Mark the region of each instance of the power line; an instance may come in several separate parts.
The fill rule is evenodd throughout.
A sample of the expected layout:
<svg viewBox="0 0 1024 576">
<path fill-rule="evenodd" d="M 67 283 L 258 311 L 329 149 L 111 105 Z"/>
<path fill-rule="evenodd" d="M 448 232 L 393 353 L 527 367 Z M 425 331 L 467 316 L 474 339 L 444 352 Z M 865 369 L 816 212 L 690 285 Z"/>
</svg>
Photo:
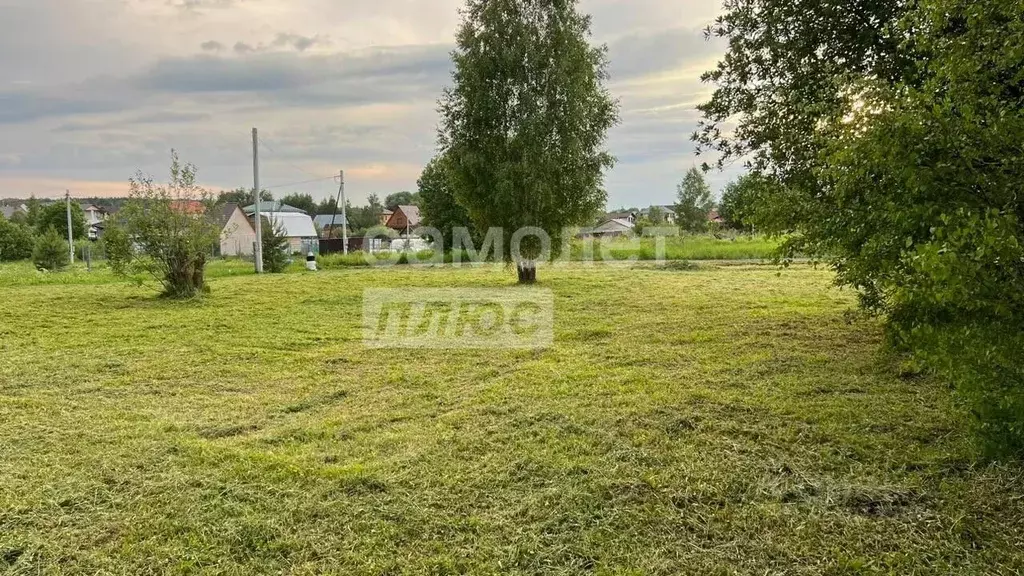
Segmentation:
<svg viewBox="0 0 1024 576">
<path fill-rule="evenodd" d="M 263 189 L 268 190 L 285 187 L 296 186 L 298 185 L 337 179 L 337 176 L 330 176 L 316 179 L 290 183 L 281 184 L 270 186 L 264 186 Z"/>
<path fill-rule="evenodd" d="M 311 172 L 289 161 L 283 157 L 283 154 L 281 154 L 269 144 L 263 136 L 259 136 L 260 143 L 268 149 L 271 153 L 282 156 L 277 159 L 298 171 L 313 177 L 320 179 L 327 179 Z M 336 176 L 332 176 L 329 178 L 333 178 Z"/>
<path fill-rule="evenodd" d="M 275 155 L 273 158 L 289 166 L 298 172 L 314 177 L 314 179 L 263 187 L 267 190 L 297 186 L 307 184 L 322 182 L 329 180 L 336 180 L 339 176 L 322 176 L 311 172 L 289 161 L 270 144 L 266 140 L 263 135 L 259 135 L 258 139 L 260 144 Z"/>
</svg>

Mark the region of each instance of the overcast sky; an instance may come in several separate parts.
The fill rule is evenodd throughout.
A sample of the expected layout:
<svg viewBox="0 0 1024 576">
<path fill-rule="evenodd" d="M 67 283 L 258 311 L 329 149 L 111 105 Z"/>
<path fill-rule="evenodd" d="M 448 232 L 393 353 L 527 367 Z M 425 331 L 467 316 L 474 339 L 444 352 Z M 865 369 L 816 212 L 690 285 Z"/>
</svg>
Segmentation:
<svg viewBox="0 0 1024 576">
<path fill-rule="evenodd" d="M 258 127 L 265 145 L 261 148 L 262 182 L 266 188 L 331 175 L 344 167 L 349 195 L 357 205 L 368 195 L 415 189 L 415 179 L 434 151 L 437 97 L 449 80 L 450 52 L 461 0 L 0 0 L 0 196 L 59 196 L 68 187 L 74 196 L 126 194 L 128 177 L 139 169 L 165 180 L 170 148 L 198 166 L 201 183 L 214 190 L 251 185 L 251 127 Z M 688 138 L 696 126 L 695 104 L 705 99 L 710 89 L 699 82 L 700 73 L 712 67 L 725 47 L 704 40 L 701 30 L 719 11 L 714 0 L 582 0 L 582 9 L 593 15 L 594 42 L 609 45 L 612 77 L 609 87 L 622 104 L 622 123 L 610 134 L 609 146 L 619 163 L 606 177 L 610 206 L 670 203 L 685 171 L 698 162 Z M 306 191 L 318 198 L 334 193 L 335 183 L 328 181 L 274 188 L 275 193 Z M 716 193 L 736 172 L 710 176 Z"/>
</svg>

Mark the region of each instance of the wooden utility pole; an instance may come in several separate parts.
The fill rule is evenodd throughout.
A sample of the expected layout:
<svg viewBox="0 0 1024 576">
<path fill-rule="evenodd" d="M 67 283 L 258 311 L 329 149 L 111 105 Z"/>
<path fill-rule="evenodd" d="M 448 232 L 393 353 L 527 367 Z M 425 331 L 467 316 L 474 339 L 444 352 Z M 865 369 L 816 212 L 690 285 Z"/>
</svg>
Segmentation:
<svg viewBox="0 0 1024 576">
<path fill-rule="evenodd" d="M 348 249 L 347 210 L 345 192 L 344 170 L 341 170 L 339 175 L 340 177 L 340 193 L 342 213 L 343 221 L 342 220 L 343 236 L 343 254 L 348 255 Z"/>
<path fill-rule="evenodd" d="M 262 227 L 260 207 L 261 199 L 261 194 L 259 178 L 258 139 L 257 127 L 252 129 L 253 152 L 254 192 L 254 203 L 255 211 L 254 213 L 256 241 L 254 251 L 256 271 L 258 275 L 263 273 L 262 240 Z"/>
<path fill-rule="evenodd" d="M 75 253 L 73 239 L 72 224 L 71 207 L 70 194 L 69 190 L 66 190 L 66 207 L 67 229 L 67 233 L 70 256 L 70 262 L 74 264 L 75 258 Z"/>
<path fill-rule="evenodd" d="M 339 190 L 338 195 L 332 215 L 329 238 L 333 234 L 336 224 L 337 209 L 339 204 L 341 204 L 343 221 L 342 223 L 343 233 L 343 254 L 348 255 L 347 214 L 344 187 L 344 170 L 339 171 Z"/>
</svg>

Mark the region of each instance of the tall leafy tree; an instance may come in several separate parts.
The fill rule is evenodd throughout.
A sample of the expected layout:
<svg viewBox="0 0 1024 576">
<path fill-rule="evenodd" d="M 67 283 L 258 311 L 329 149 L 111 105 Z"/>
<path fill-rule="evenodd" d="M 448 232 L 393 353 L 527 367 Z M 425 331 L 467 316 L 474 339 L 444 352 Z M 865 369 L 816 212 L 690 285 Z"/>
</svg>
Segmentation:
<svg viewBox="0 0 1024 576">
<path fill-rule="evenodd" d="M 900 48 L 903 37 L 891 27 L 912 5 L 906 0 L 857 0 L 853 6 L 848 0 L 723 0 L 723 13 L 705 30 L 706 36 L 727 39 L 728 52 L 715 69 L 703 74 L 702 80 L 715 86 L 711 99 L 698 107 L 704 116 L 694 137 L 699 146 L 698 152 L 718 152 L 717 166 L 747 158 L 755 168 L 777 174 L 791 186 L 803 186 L 812 196 L 817 191 L 817 181 L 813 174 L 823 143 L 819 138 L 820 121 L 841 118 L 856 95 L 849 93 L 845 79 L 854 76 L 872 78 L 881 83 L 892 83 L 914 68 L 915 57 Z M 737 121 L 735 130 L 726 125 Z"/>
<path fill-rule="evenodd" d="M 25 223 L 29 226 L 35 227 L 36 222 L 42 210 L 43 206 L 39 199 L 34 194 L 33 193 L 26 202 L 26 209 L 27 207 Z"/>
<path fill-rule="evenodd" d="M 68 222 L 67 217 L 67 204 L 63 201 L 58 201 L 41 208 L 34 220 L 37 233 L 41 235 L 46 233 L 50 228 L 54 229 L 61 238 L 67 239 Z M 86 238 L 87 229 L 84 211 L 77 202 L 72 202 L 70 206 L 72 231 L 74 240 Z"/>
<path fill-rule="evenodd" d="M 32 229 L 25 225 L 7 220 L 0 214 L 0 261 L 12 261 L 31 258 L 35 241 Z"/>
<path fill-rule="evenodd" d="M 371 193 L 367 199 L 367 207 L 374 215 L 376 219 L 385 208 L 381 202 L 378 195 Z"/>
<path fill-rule="evenodd" d="M 650 206 L 648 213 L 648 219 L 651 224 L 656 226 L 661 225 L 665 222 L 665 213 L 663 209 L 659 206 Z"/>
<path fill-rule="evenodd" d="M 300 193 L 292 193 L 281 198 L 281 203 L 298 208 L 304 211 L 308 214 L 316 214 L 317 204 L 310 194 Z"/>
<path fill-rule="evenodd" d="M 583 223 L 606 201 L 602 172 L 613 165 L 614 158 L 605 150 L 606 131 L 618 121 L 617 104 L 603 85 L 607 77 L 606 48 L 590 45 L 590 17 L 579 13 L 576 0 L 467 0 L 454 52 L 453 86 L 446 90 L 440 101 L 441 121 L 439 143 L 442 151 L 451 157 L 456 199 L 466 208 L 478 231 L 498 227 L 503 231 L 502 258 L 517 265 L 520 283 L 536 281 L 535 260 L 544 255 L 544 243 L 539 234 L 515 234 L 526 227 L 541 229 L 551 238 L 552 254 L 559 250 L 565 228 Z M 520 254 L 513 254 L 513 234 L 518 242 Z"/>
<path fill-rule="evenodd" d="M 816 231 L 817 245 L 826 245 L 840 255 L 839 280 L 859 287 L 870 309 L 886 313 L 897 341 L 910 345 L 927 364 L 950 378 L 968 403 L 991 450 L 1024 454 L 1024 292 L 1024 99 L 1024 12 L 1019 1 L 1001 0 L 926 0 L 896 26 L 907 34 L 920 30 L 912 48 L 928 60 L 919 73 L 891 87 L 865 78 L 855 85 L 860 99 L 843 122 L 832 125 L 821 178 L 831 200 L 812 204 L 813 213 L 827 219 Z M 844 208 L 826 216 L 827 208 Z"/>
<path fill-rule="evenodd" d="M 726 13 L 708 32 L 729 39 L 729 51 L 717 68 L 704 77 L 716 86 L 712 99 L 703 105 L 704 124 L 695 136 L 702 149 L 720 152 L 723 162 L 746 155 L 755 170 L 776 184 L 755 203 L 755 221 L 761 229 L 787 235 L 786 254 L 802 252 L 830 260 L 839 283 L 856 287 L 866 308 L 887 318 L 892 340 L 913 352 L 923 364 L 954 382 L 990 447 L 1024 454 L 1024 288 L 1024 231 L 1020 185 L 1024 178 L 1021 149 L 1024 138 L 1024 25 L 1019 0 L 863 0 L 852 10 L 847 2 L 760 1 L 726 0 Z M 728 118 L 739 118 L 736 130 L 720 130 Z"/>
<path fill-rule="evenodd" d="M 731 182 L 724 189 L 718 211 L 726 226 L 738 230 L 749 228 L 752 222 L 757 220 L 759 214 L 764 214 L 763 208 L 769 206 L 773 195 L 777 189 L 776 183 L 758 173 L 746 174 Z"/>
<path fill-rule="evenodd" d="M 332 214 L 337 210 L 340 214 L 340 208 L 337 202 L 337 198 L 332 196 L 324 199 L 316 206 L 315 214 Z"/>
<path fill-rule="evenodd" d="M 374 196 L 368 204 L 364 206 L 352 206 L 350 202 L 347 207 L 347 213 L 350 226 L 349 234 L 361 234 L 372 228 L 379 225 L 380 214 L 383 209 L 379 202 L 378 198 Z M 341 231 L 337 231 L 340 237 Z"/>
<path fill-rule="evenodd" d="M 470 219 L 467 211 L 456 199 L 451 181 L 450 168 L 450 158 L 442 155 L 431 160 L 424 169 L 417 183 L 421 201 L 421 210 L 425 225 L 437 229 L 441 233 L 445 250 L 454 247 L 454 231 L 458 228 L 469 230 L 470 238 L 475 240 Z"/>
<path fill-rule="evenodd" d="M 694 167 L 689 170 L 677 188 L 677 203 L 675 207 L 678 226 L 687 231 L 699 232 L 707 229 L 708 216 L 714 205 L 712 191 L 703 174 L 699 168 Z"/>
<path fill-rule="evenodd" d="M 419 205 L 420 198 L 418 194 L 410 191 L 403 191 L 391 194 L 386 197 L 384 204 L 388 209 L 393 210 L 398 206 L 403 205 Z"/>
<path fill-rule="evenodd" d="M 235 203 L 241 206 L 252 205 L 254 196 L 252 188 L 244 188 L 240 187 L 230 191 L 223 191 L 219 192 L 214 203 L 218 205 L 228 203 Z M 273 201 L 273 195 L 270 191 L 263 189 L 260 195 L 262 201 Z"/>
</svg>

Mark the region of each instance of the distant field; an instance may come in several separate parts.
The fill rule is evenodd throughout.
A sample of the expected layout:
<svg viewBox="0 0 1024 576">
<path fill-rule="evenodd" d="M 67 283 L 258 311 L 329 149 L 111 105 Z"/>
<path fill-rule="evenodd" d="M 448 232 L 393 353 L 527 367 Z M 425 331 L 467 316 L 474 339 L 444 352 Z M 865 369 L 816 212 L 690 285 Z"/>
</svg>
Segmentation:
<svg viewBox="0 0 1024 576">
<path fill-rule="evenodd" d="M 0 263 L 0 288 L 8 287 L 44 285 L 62 285 L 97 284 L 117 283 L 123 284 L 127 281 L 114 275 L 110 270 L 105 260 L 93 261 L 91 271 L 83 262 L 77 262 L 63 271 L 56 273 L 36 270 L 32 263 L 28 261 L 12 263 Z M 207 278 L 220 278 L 234 276 L 253 276 L 255 266 L 250 262 L 238 259 L 215 259 L 207 267 L 206 272 Z M 292 266 L 292 271 L 298 271 L 303 268 L 300 262 Z M 140 278 L 139 280 L 152 283 L 151 277 Z"/>
<path fill-rule="evenodd" d="M 541 285 L 555 293 L 555 344 L 543 351 L 452 351 L 367 349 L 359 337 L 363 288 L 500 287 L 513 292 L 514 273 L 504 269 L 424 268 L 353 269 L 254 277 L 247 263 L 217 263 L 210 271 L 212 293 L 199 302 L 159 301 L 151 289 L 118 282 L 106 271 L 42 275 L 25 265 L 0 265 L 0 572 L 15 574 L 599 574 L 1009 574 L 1024 570 L 1024 475 L 1019 467 L 978 465 L 945 386 L 928 379 L 902 379 L 879 351 L 881 333 L 875 322 L 846 318 L 854 296 L 830 287 L 831 274 L 799 265 L 781 272 L 773 267 L 704 265 L 695 271 L 575 266 L 540 270 Z"/>
<path fill-rule="evenodd" d="M 649 261 L 660 259 L 673 261 L 688 260 L 765 260 L 771 258 L 780 241 L 760 236 L 726 234 L 718 237 L 708 234 L 693 235 L 685 234 L 680 236 L 666 237 L 660 240 L 664 248 L 659 252 L 659 241 L 653 238 L 593 240 L 576 240 L 571 243 L 569 252 L 560 257 L 565 261 L 614 261 L 621 262 L 630 260 Z M 318 260 L 322 268 L 368 267 L 370 263 L 364 253 L 354 253 L 348 255 L 334 254 L 321 256 Z M 430 250 L 416 254 L 419 262 L 431 261 L 436 254 Z M 467 262 L 474 260 L 468 253 L 460 253 L 460 261 Z M 453 255 L 449 253 L 444 256 L 444 262 L 453 262 Z"/>
<path fill-rule="evenodd" d="M 779 245 L 778 241 L 759 236 L 740 235 L 717 237 L 710 235 L 685 235 L 664 238 L 664 258 L 668 260 L 757 260 L 768 259 Z M 646 261 L 658 259 L 657 241 L 651 237 L 638 240 L 611 240 L 596 243 L 592 252 L 597 260 L 601 260 L 604 253 L 609 253 L 614 260 L 622 260 L 632 257 Z M 578 242 L 573 248 L 573 259 L 581 259 L 584 253 L 583 247 Z"/>
</svg>

